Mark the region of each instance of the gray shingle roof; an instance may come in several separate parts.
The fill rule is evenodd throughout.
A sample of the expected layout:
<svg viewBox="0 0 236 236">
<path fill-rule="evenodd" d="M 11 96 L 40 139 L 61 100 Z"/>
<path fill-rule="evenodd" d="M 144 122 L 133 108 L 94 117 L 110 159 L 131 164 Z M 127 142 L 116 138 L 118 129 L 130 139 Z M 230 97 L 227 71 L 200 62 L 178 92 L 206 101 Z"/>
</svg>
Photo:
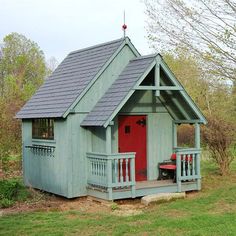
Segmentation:
<svg viewBox="0 0 236 236">
<path fill-rule="evenodd" d="M 82 126 L 103 126 L 110 117 L 117 107 L 128 94 L 130 90 L 134 87 L 136 83 L 146 70 L 153 61 L 156 55 L 153 55 L 149 57 L 139 57 L 130 61 L 118 78 L 112 85 L 98 102 L 90 113 L 86 116 L 81 125 Z"/>
<path fill-rule="evenodd" d="M 116 51 L 123 42 L 124 38 L 117 40 L 76 51 L 70 53 L 62 62 L 52 74 L 44 83 L 33 96 L 16 115 L 17 118 L 32 118 L 55 117 L 62 117 L 65 112 L 69 109 L 71 105 L 93 79 L 103 66 Z"/>
</svg>

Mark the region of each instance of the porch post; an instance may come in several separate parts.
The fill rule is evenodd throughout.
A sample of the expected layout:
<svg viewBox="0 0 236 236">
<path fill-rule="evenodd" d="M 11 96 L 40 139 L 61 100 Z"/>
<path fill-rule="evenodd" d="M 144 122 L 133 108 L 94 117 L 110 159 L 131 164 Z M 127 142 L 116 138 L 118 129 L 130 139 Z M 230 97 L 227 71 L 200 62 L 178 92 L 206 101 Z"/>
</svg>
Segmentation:
<svg viewBox="0 0 236 236">
<path fill-rule="evenodd" d="M 177 124 L 173 122 L 172 132 L 173 142 L 173 148 L 177 148 Z"/>
<path fill-rule="evenodd" d="M 201 188 L 201 175 L 200 170 L 201 172 L 200 167 L 200 154 L 195 154 L 197 155 L 196 162 L 196 171 L 198 176 L 197 183 L 197 189 L 200 190 Z M 195 148 L 200 149 L 200 127 L 199 123 L 195 123 Z"/>
<path fill-rule="evenodd" d="M 155 86 L 156 88 L 160 86 L 160 60 L 158 59 L 156 59 L 155 72 L 155 77 L 154 75 L 155 81 Z M 155 96 L 160 96 L 160 90 L 156 89 L 155 94 Z"/>
<path fill-rule="evenodd" d="M 106 131 L 106 154 L 111 154 L 111 149 L 112 151 L 111 144 L 111 126 L 109 126 L 111 125 L 107 126 Z"/>
<path fill-rule="evenodd" d="M 130 166 L 131 174 L 130 172 L 132 184 L 131 188 L 132 198 L 133 198 L 137 197 L 135 196 L 136 192 L 135 192 L 136 190 L 135 185 L 136 185 L 135 178 L 135 160 L 133 157 L 130 161 Z"/>
<path fill-rule="evenodd" d="M 179 152 L 177 152 L 176 165 L 176 177 L 177 187 L 177 191 L 180 192 L 182 191 L 181 186 L 181 154 L 180 156 Z"/>
<path fill-rule="evenodd" d="M 108 157 L 107 166 L 107 173 L 108 189 L 108 199 L 111 200 L 112 200 L 112 161 L 109 155 L 110 153 L 111 155 L 111 127 L 109 124 L 106 129 L 106 153 Z"/>
</svg>

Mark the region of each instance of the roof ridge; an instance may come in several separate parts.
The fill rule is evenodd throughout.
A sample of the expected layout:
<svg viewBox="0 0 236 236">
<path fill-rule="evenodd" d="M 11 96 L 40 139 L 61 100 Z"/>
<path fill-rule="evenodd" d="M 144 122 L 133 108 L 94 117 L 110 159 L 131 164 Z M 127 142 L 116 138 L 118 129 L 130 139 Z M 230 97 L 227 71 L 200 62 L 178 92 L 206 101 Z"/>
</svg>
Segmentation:
<svg viewBox="0 0 236 236">
<path fill-rule="evenodd" d="M 160 53 L 153 53 L 155 54 L 151 54 L 140 56 L 139 56 L 129 61 L 141 60 L 139 59 L 145 59 L 153 57 L 155 57 Z"/>
<path fill-rule="evenodd" d="M 107 42 L 102 43 L 87 47 L 73 51 L 68 54 L 69 55 L 76 53 L 81 52 L 92 49 L 103 46 L 115 43 L 120 41 L 124 41 L 126 39 L 124 38 L 121 38 Z"/>
</svg>

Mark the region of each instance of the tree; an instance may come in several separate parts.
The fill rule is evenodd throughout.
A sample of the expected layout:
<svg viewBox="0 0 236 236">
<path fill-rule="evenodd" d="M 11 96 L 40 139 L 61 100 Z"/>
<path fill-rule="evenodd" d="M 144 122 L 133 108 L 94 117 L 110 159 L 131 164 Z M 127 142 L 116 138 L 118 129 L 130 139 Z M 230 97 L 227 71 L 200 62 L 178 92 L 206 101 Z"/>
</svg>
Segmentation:
<svg viewBox="0 0 236 236">
<path fill-rule="evenodd" d="M 201 68 L 197 59 L 186 52 L 186 50 L 178 49 L 175 54 L 171 53 L 164 53 L 163 56 L 165 60 L 177 78 L 179 80 L 190 95 L 197 104 L 205 112 L 209 112 L 210 108 L 210 103 L 209 99 L 210 89 L 209 85 L 205 78 L 202 76 L 203 72 Z"/>
<path fill-rule="evenodd" d="M 194 1 L 182 0 L 145 0 L 146 8 L 146 12 L 148 19 L 147 30 L 149 35 L 148 36 L 152 46 L 160 51 L 173 51 L 177 48 L 183 47 L 188 49 L 188 53 L 190 53 L 201 59 L 203 68 L 213 76 L 219 79 L 225 78 L 223 79 L 234 81 L 236 80 L 236 70 L 235 66 L 236 62 L 236 0 L 198 0 Z"/>
<path fill-rule="evenodd" d="M 181 69 L 180 76 L 185 76 L 185 72 L 191 76 L 192 68 L 189 69 L 183 65 L 188 63 L 188 58 L 194 58 L 200 66 L 202 71 L 199 75 L 199 78 L 193 79 L 189 77 L 191 82 L 182 82 L 186 87 L 188 91 L 204 112 L 208 119 L 209 123 L 203 130 L 204 134 L 204 140 L 223 173 L 227 173 L 231 162 L 230 146 L 235 144 L 235 132 L 231 132 L 232 125 L 236 120 L 236 97 L 235 93 L 236 77 L 236 0 L 198 0 L 194 1 L 182 0 L 145 0 L 147 17 L 148 17 L 147 28 L 149 40 L 153 48 L 165 54 L 168 52 L 174 59 L 172 69 L 177 74 L 176 70 Z M 176 67 L 176 63 L 180 58 L 183 63 L 181 67 Z M 183 58 L 179 57 L 179 51 L 185 52 Z"/>
<path fill-rule="evenodd" d="M 216 81 L 212 84 L 205 78 L 204 74 L 199 65 L 198 60 L 181 49 L 178 49 L 174 55 L 169 53 L 163 54 L 167 63 L 188 92 L 194 100 L 201 108 L 201 109 L 207 117 L 208 123 L 206 127 L 202 127 L 203 140 L 204 144 L 208 147 L 212 158 L 218 165 L 222 175 L 228 174 L 230 169 L 230 165 L 235 157 L 232 149 L 235 143 L 235 135 L 236 131 L 235 124 L 236 119 L 235 90 L 230 90 L 229 86 Z M 182 145 L 193 145 L 193 127 L 188 125 L 181 125 L 178 129 L 178 142 Z"/>
<path fill-rule="evenodd" d="M 0 118 L 0 159 L 4 165 L 3 160 L 11 153 L 19 153 L 21 141 L 20 122 L 14 118 L 15 114 L 22 106 L 33 94 L 43 81 L 48 72 L 45 61 L 43 52 L 40 49 L 36 43 L 17 33 L 12 33 L 3 38 L 3 44 L 1 44 L 0 52 L 0 111 L 1 109 Z"/>
<path fill-rule="evenodd" d="M 36 43 L 28 39 L 24 36 L 20 34 L 16 33 L 12 33 L 4 37 L 3 41 L 3 45 L 1 47 L 0 72 L 0 94 L 2 97 L 9 96 L 9 89 L 11 90 L 14 85 L 14 90 L 18 90 L 20 96 L 23 101 L 26 101 L 35 91 L 42 83 L 45 76 L 47 72 L 47 68 L 45 62 L 44 54 Z"/>
<path fill-rule="evenodd" d="M 236 130 L 235 125 L 234 123 L 227 122 L 219 117 L 208 117 L 208 124 L 202 129 L 203 137 L 204 140 L 208 145 L 211 155 L 212 159 L 219 165 L 221 175 L 225 175 L 229 174 L 230 169 L 230 165 L 232 162 L 234 158 L 234 154 L 232 150 L 233 146 L 233 144 L 235 141 L 235 134 Z"/>
<path fill-rule="evenodd" d="M 51 73 L 55 70 L 58 65 L 58 62 L 55 57 L 50 57 L 47 61 L 47 67 L 49 71 L 49 73 Z"/>
</svg>

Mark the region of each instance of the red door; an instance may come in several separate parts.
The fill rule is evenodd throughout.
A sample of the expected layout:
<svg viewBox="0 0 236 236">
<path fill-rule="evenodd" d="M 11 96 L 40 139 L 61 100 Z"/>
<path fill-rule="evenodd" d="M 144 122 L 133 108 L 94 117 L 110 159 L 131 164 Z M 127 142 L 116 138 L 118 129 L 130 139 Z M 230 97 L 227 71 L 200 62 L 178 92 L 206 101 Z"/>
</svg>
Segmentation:
<svg viewBox="0 0 236 236">
<path fill-rule="evenodd" d="M 146 145 L 146 116 L 144 115 L 136 115 L 132 116 L 119 116 L 118 119 L 118 131 L 118 138 L 119 152 L 136 152 L 135 161 L 135 177 L 136 181 L 142 181 L 147 180 L 147 168 Z"/>
</svg>

